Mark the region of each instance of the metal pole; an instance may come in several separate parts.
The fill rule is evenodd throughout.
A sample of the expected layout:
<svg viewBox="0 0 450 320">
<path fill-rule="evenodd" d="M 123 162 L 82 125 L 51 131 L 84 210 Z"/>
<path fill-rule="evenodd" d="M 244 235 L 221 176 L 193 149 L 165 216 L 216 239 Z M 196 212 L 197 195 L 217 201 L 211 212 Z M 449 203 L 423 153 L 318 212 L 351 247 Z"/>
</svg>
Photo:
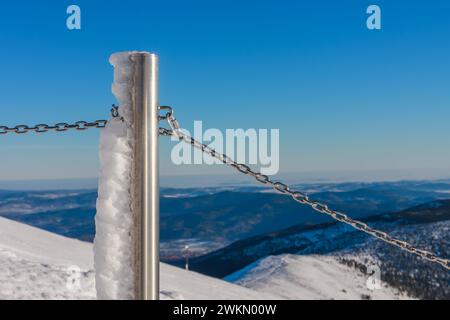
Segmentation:
<svg viewBox="0 0 450 320">
<path fill-rule="evenodd" d="M 185 265 L 185 270 L 189 270 L 189 254 L 190 254 L 189 250 L 189 246 L 187 244 L 185 247 L 185 256 L 186 260 Z"/>
<path fill-rule="evenodd" d="M 132 53 L 130 58 L 134 64 L 134 84 L 132 92 L 132 101 L 134 113 L 134 130 L 135 134 L 133 180 L 133 211 L 135 215 L 136 254 L 135 265 L 135 298 L 141 300 L 159 300 L 159 168 L 158 157 L 159 123 L 158 116 L 159 112 L 158 83 L 158 57 L 154 54 L 144 52 Z"/>
</svg>

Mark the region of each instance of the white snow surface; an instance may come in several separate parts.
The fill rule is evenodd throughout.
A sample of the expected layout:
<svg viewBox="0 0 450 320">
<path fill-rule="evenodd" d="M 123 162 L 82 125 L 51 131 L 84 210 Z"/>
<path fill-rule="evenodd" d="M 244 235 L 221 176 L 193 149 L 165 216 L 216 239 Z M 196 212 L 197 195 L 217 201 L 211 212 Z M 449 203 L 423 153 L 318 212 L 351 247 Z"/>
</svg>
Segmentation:
<svg viewBox="0 0 450 320">
<path fill-rule="evenodd" d="M 333 256 L 311 256 L 281 255 L 267 257 L 252 264 L 242 270 L 226 278 L 233 283 L 195 273 L 161 263 L 161 299 L 170 299 L 208 300 L 215 299 L 233 300 L 258 299 L 360 299 L 365 295 L 373 299 L 407 299 L 395 290 L 385 285 L 379 290 L 370 291 L 365 285 L 367 277 L 354 269 L 341 264 Z M 95 278 L 92 244 L 67 238 L 0 217 L 0 299 L 96 299 Z M 79 279 L 76 285 L 72 284 L 74 266 L 77 271 L 75 279 Z"/>
<path fill-rule="evenodd" d="M 224 279 L 262 293 L 270 293 L 279 296 L 283 299 L 298 299 L 307 300 L 328 299 L 349 300 L 370 299 L 379 300 L 406 299 L 410 298 L 382 282 L 379 289 L 369 290 L 366 284 L 368 277 L 355 269 L 339 263 L 334 256 L 307 256 L 287 254 L 275 256 L 270 256 L 257 261 L 243 269 L 232 274 Z"/>
<path fill-rule="evenodd" d="M 134 250 L 132 244 L 132 234 L 133 222 L 131 198 L 132 145 L 133 141 L 131 99 L 133 64 L 130 59 L 131 52 L 113 54 L 110 59 L 110 63 L 114 66 L 114 82 L 112 86 L 112 90 L 120 106 L 120 116 L 123 117 L 123 121 L 116 119 L 109 121 L 106 127 L 100 134 L 100 145 L 99 150 L 100 165 L 96 220 L 96 234 L 94 242 L 94 261 L 96 273 L 96 284 L 97 294 L 100 299 L 131 299 L 134 294 L 134 280 L 132 262 Z"/>
<path fill-rule="evenodd" d="M 64 237 L 0 217 L 0 299 L 96 299 L 92 244 Z M 280 297 L 266 293 L 260 293 L 247 288 L 161 263 L 161 299 L 227 299 L 276 299 Z M 73 267 L 80 272 L 75 275 L 79 276 L 79 285 L 70 285 L 74 275 L 71 271 Z"/>
<path fill-rule="evenodd" d="M 92 244 L 67 238 L 32 227 L 2 218 L 0 218 L 0 299 L 94 299 L 96 295 L 94 287 L 94 279 L 92 249 Z M 76 270 L 80 280 L 79 286 L 70 287 L 70 281 L 72 274 L 71 270 Z"/>
</svg>

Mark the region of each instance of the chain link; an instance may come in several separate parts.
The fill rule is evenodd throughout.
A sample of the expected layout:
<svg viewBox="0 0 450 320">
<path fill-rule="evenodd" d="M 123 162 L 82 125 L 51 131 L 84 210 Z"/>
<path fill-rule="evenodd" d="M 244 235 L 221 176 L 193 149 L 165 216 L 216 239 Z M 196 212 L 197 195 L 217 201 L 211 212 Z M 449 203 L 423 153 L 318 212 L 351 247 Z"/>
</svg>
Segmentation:
<svg viewBox="0 0 450 320">
<path fill-rule="evenodd" d="M 93 122 L 82 121 L 78 121 L 72 124 L 66 123 L 65 122 L 52 125 L 44 124 L 38 124 L 34 126 L 20 125 L 13 127 L 4 126 L 0 126 L 0 135 L 5 135 L 11 133 L 21 134 L 25 134 L 30 132 L 41 133 L 45 133 L 50 131 L 61 132 L 67 131 L 73 129 L 79 131 L 83 131 L 92 128 L 98 128 L 100 129 L 105 127 L 108 121 L 106 120 L 97 120 Z M 119 118 L 118 106 L 113 105 L 111 110 L 111 114 L 113 118 Z"/>
<path fill-rule="evenodd" d="M 167 120 L 170 128 L 159 127 L 159 134 L 163 136 L 174 136 L 207 154 L 217 159 L 223 163 L 234 168 L 240 173 L 251 176 L 258 182 L 271 187 L 278 192 L 289 196 L 295 201 L 303 205 L 309 206 L 316 211 L 327 215 L 338 221 L 349 225 L 358 230 L 373 236 L 385 242 L 398 247 L 404 250 L 421 257 L 426 260 L 437 263 L 450 271 L 450 260 L 439 257 L 430 252 L 415 247 L 407 242 L 397 239 L 382 231 L 373 228 L 363 222 L 350 218 L 345 214 L 335 210 L 330 209 L 326 204 L 311 200 L 307 194 L 297 191 L 291 190 L 289 186 L 279 181 L 274 181 L 268 176 L 252 170 L 249 166 L 236 162 L 225 154 L 219 153 L 207 145 L 200 142 L 188 135 L 182 132 L 178 123 L 174 117 L 172 108 L 167 106 L 161 106 L 159 110 L 167 110 L 166 114 L 158 118 L 161 120 Z M 0 135 L 5 135 L 10 133 L 23 134 L 31 132 L 40 133 L 51 131 L 61 132 L 73 129 L 79 131 L 83 131 L 92 128 L 104 128 L 108 121 L 106 120 L 97 120 L 93 122 L 78 121 L 73 124 L 63 123 L 58 123 L 52 126 L 45 124 L 38 124 L 34 126 L 18 125 L 14 127 L 0 126 Z M 117 106 L 113 105 L 111 112 L 112 117 L 123 120 L 119 114 Z"/>
<path fill-rule="evenodd" d="M 401 249 L 421 257 L 426 260 L 436 263 L 450 271 L 450 260 L 441 258 L 430 252 L 415 247 L 409 243 L 395 238 L 391 236 L 387 233 L 373 228 L 363 222 L 350 218 L 345 214 L 335 210 L 330 209 L 326 204 L 311 200 L 307 194 L 297 191 L 291 190 L 289 186 L 281 182 L 271 180 L 269 176 L 261 174 L 260 172 L 254 171 L 248 166 L 244 164 L 238 163 L 226 155 L 217 152 L 205 144 L 203 144 L 190 136 L 182 132 L 176 119 L 174 118 L 172 108 L 168 107 L 161 107 L 162 110 L 168 110 L 165 115 L 160 117 L 161 121 L 166 119 L 171 129 L 160 128 L 160 134 L 166 136 L 174 136 L 207 154 L 219 160 L 223 163 L 234 168 L 241 173 L 251 176 L 258 182 L 265 185 L 270 186 L 275 190 L 290 197 L 295 201 L 303 205 L 307 205 L 316 211 L 325 214 L 338 221 L 346 224 L 358 230 L 375 237 L 385 242 L 398 247 Z"/>
</svg>

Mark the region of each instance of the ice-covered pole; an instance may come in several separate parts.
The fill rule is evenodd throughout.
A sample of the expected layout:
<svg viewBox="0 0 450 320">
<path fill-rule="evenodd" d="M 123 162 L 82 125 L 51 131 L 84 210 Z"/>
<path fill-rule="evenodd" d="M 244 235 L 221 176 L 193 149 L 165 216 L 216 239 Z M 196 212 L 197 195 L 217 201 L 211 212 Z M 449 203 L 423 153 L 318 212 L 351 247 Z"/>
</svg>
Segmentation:
<svg viewBox="0 0 450 320">
<path fill-rule="evenodd" d="M 114 68 L 113 92 L 120 105 L 119 112 L 124 121 L 109 121 L 100 138 L 100 171 L 96 221 L 96 235 L 94 245 L 97 295 L 99 299 L 158 299 L 159 293 L 159 204 L 158 161 L 158 133 L 159 129 L 158 110 L 158 60 L 156 55 L 145 52 L 124 52 L 111 55 L 110 61 Z"/>
</svg>

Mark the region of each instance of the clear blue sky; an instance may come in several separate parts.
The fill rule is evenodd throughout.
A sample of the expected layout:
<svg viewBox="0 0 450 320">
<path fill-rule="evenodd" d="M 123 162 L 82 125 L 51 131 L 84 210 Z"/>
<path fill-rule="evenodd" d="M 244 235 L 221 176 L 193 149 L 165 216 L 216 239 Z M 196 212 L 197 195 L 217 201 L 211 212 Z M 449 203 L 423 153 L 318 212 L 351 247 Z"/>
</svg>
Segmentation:
<svg viewBox="0 0 450 320">
<path fill-rule="evenodd" d="M 281 172 L 316 171 L 450 169 L 450 1 L 364 1 L 360 0 L 268 1 L 197 0 L 181 1 L 37 1 L 1 2 L 0 7 L 0 120 L 0 125 L 48 123 L 105 118 L 114 99 L 111 93 L 112 69 L 107 60 L 112 52 L 127 50 L 148 50 L 160 54 L 161 103 L 174 105 L 177 116 L 186 128 L 191 128 L 194 120 L 204 120 L 204 127 L 227 128 L 279 128 L 281 144 Z M 96 177 L 98 168 L 97 152 L 98 132 L 91 132 L 0 137 L 1 163 L 0 180 L 14 179 Z M 190 167 L 174 168 L 169 163 L 170 140 L 165 139 L 161 144 L 162 175 L 214 172 L 226 172 L 222 168 Z M 82 12 L 82 31 L 68 31 L 65 24 L 67 7 L 70 3 L 80 5 Z M 382 9 L 382 31 L 369 31 L 366 27 L 366 7 L 377 3 Z"/>
</svg>

